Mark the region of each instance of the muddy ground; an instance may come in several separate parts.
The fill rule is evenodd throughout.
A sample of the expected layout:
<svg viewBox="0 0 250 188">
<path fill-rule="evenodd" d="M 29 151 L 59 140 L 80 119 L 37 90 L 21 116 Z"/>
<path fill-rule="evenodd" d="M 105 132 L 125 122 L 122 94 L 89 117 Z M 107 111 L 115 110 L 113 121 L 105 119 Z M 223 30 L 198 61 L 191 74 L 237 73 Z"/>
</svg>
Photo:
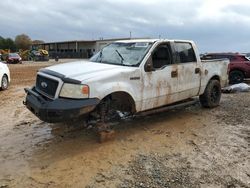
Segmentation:
<svg viewBox="0 0 250 188">
<path fill-rule="evenodd" d="M 50 124 L 42 122 L 27 110 L 22 104 L 25 94 L 23 88 L 33 86 L 37 69 L 54 63 L 48 63 L 27 63 L 20 65 L 10 65 L 12 80 L 10 88 L 6 91 L 0 91 L 0 188 L 13 187 L 36 187 L 40 188 L 55 187 L 84 187 L 88 188 L 111 187 L 178 187 L 225 187 L 229 188 L 240 187 L 250 187 L 250 93 L 223 94 L 220 107 L 212 109 L 205 109 L 200 107 L 199 103 L 183 108 L 144 117 L 139 117 L 120 122 L 116 127 L 116 139 L 102 144 L 98 143 L 96 134 L 90 129 L 82 128 L 81 123 L 63 124 Z"/>
</svg>

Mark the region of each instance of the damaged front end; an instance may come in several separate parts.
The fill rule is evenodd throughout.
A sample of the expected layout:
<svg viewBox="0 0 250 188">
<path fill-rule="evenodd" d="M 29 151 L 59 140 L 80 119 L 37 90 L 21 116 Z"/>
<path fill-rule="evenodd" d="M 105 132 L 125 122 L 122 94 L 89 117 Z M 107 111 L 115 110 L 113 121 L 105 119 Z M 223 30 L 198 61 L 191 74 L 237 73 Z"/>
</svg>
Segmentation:
<svg viewBox="0 0 250 188">
<path fill-rule="evenodd" d="M 26 99 L 24 102 L 25 106 L 35 115 L 40 119 L 43 121 L 51 123 L 59 122 L 63 122 L 79 118 L 89 113 L 95 109 L 95 107 L 99 104 L 100 100 L 95 98 L 91 99 L 78 99 L 58 98 L 53 100 L 46 97 L 45 97 L 38 92 L 34 86 L 32 89 L 25 88 L 26 95 Z"/>
</svg>

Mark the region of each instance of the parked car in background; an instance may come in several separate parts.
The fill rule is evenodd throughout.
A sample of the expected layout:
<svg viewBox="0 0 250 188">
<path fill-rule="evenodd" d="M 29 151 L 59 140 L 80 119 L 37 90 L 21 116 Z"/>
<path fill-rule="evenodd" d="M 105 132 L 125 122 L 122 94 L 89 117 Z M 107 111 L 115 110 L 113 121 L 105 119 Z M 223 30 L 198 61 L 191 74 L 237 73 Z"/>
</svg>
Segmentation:
<svg viewBox="0 0 250 188">
<path fill-rule="evenodd" d="M 226 58 L 230 60 L 229 69 L 229 82 L 232 84 L 241 83 L 246 78 L 250 78 L 250 59 L 245 56 L 245 55 L 237 53 L 209 53 L 204 55 L 200 58 L 203 60 L 222 59 Z"/>
<path fill-rule="evenodd" d="M 22 58 L 18 55 L 20 54 L 14 53 L 9 53 L 6 58 L 6 62 L 12 64 L 16 64 L 20 63 L 21 65 L 22 61 Z"/>
<path fill-rule="evenodd" d="M 0 63 L 0 82 L 1 80 L 0 85 L 0 89 L 2 90 L 6 90 L 8 88 L 10 81 L 10 73 L 9 69 L 7 65 L 1 62 Z"/>
</svg>

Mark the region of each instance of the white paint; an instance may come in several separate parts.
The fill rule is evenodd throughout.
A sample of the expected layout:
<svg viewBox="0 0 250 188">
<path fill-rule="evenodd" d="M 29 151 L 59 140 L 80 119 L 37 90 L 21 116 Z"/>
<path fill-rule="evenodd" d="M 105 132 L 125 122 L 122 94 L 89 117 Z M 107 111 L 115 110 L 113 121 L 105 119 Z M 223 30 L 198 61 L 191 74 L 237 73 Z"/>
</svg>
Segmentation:
<svg viewBox="0 0 250 188">
<path fill-rule="evenodd" d="M 201 62 L 197 48 L 193 41 L 176 40 L 143 39 L 145 40 L 138 40 L 118 41 L 121 42 L 154 42 L 152 47 L 142 61 L 139 67 L 130 67 L 82 61 L 58 65 L 46 68 L 64 75 L 69 78 L 77 80 L 84 84 L 88 85 L 90 90 L 89 98 L 97 98 L 101 100 L 108 95 L 115 92 L 126 92 L 132 97 L 135 102 L 137 112 L 159 107 L 192 97 L 197 96 L 203 93 L 208 82 L 213 76 L 219 76 L 222 87 L 227 83 L 228 77 L 227 72 L 228 60 L 218 60 Z M 196 56 L 197 62 L 184 63 L 180 64 L 170 64 L 163 69 L 150 72 L 145 72 L 144 67 L 154 49 L 160 44 L 167 42 L 173 43 L 176 42 L 187 42 L 192 45 Z M 171 71 L 178 71 L 178 77 L 171 77 Z M 200 74 L 195 74 L 195 69 L 200 68 Z M 59 84 L 57 91 L 61 90 L 62 84 Z M 141 79 L 130 80 L 135 77 L 139 77 Z M 56 98 L 60 94 L 57 92 Z"/>
<path fill-rule="evenodd" d="M 1 62 L 0 63 L 0 87 L 2 87 L 2 78 L 4 74 L 5 76 L 5 73 L 8 77 L 8 81 L 10 82 L 10 73 L 9 69 L 7 65 Z"/>
</svg>

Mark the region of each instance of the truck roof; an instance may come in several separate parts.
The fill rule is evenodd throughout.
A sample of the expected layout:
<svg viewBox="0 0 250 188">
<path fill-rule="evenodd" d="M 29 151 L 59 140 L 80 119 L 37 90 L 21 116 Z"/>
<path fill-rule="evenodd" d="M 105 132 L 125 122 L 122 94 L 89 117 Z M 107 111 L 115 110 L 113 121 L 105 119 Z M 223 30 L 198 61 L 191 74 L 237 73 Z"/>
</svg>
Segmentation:
<svg viewBox="0 0 250 188">
<path fill-rule="evenodd" d="M 165 42 L 163 41 L 168 42 L 172 42 L 170 41 L 175 42 L 189 42 L 193 43 L 194 42 L 190 40 L 186 40 L 170 39 L 134 39 L 130 40 L 119 40 L 114 42 L 124 43 L 139 42 L 152 42 L 150 43 L 159 42 Z"/>
</svg>

